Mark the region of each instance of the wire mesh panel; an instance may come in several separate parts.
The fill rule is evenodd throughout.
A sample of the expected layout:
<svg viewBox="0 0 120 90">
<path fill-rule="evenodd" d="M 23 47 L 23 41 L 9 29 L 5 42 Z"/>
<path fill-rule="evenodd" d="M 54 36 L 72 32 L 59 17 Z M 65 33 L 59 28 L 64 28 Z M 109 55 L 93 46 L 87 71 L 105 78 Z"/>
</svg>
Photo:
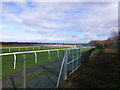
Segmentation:
<svg viewBox="0 0 120 90">
<path fill-rule="evenodd" d="M 81 49 L 73 49 L 68 52 L 71 52 L 71 55 L 68 55 L 68 60 L 67 63 L 68 61 L 67 66 L 67 74 L 68 76 L 73 73 L 75 69 L 76 69 L 80 66 L 81 60 Z"/>
<path fill-rule="evenodd" d="M 22 73 L 21 75 L 22 67 L 22 61 L 21 63 L 22 59 L 21 60 L 19 59 L 16 64 L 17 66 L 14 70 L 14 62 L 13 55 L 6 55 L 8 56 L 3 56 L 2 59 L 3 59 L 2 64 L 2 80 L 3 84 L 2 82 L 3 88 L 12 88 L 20 86 L 21 83 L 23 83 L 21 80 L 21 79 Z"/>
<path fill-rule="evenodd" d="M 34 70 L 30 71 L 28 68 L 27 70 L 29 73 L 29 75 L 27 75 L 26 84 L 27 82 L 27 87 L 32 88 L 43 88 L 56 87 L 57 78 L 59 73 L 61 62 L 63 60 L 61 60 L 63 56 L 62 54 L 62 50 L 59 54 L 60 54 L 58 58 L 58 53 L 56 52 L 50 52 L 50 54 L 47 52 L 41 53 L 37 53 L 38 55 L 37 60 L 38 58 L 37 64 L 36 62 L 34 68 L 32 65 L 32 69 Z"/>
<path fill-rule="evenodd" d="M 30 53 L 13 54 L 9 55 L 2 56 L 2 76 L 3 88 L 51 88 L 56 87 L 62 82 L 70 75 L 79 67 L 81 66 L 81 57 L 82 49 L 80 48 L 75 48 L 77 49 L 61 50 L 56 50 L 58 49 L 51 51 L 37 52 L 34 51 Z M 95 49 L 91 49 L 88 53 L 90 55 L 94 50 Z"/>
<path fill-rule="evenodd" d="M 14 69 L 14 55 L 10 55 L 4 56 L 2 57 L 4 61 L 3 61 L 2 65 L 2 69 L 3 77 L 2 75 L 3 88 L 44 88 L 48 87 L 48 88 L 52 87 L 56 87 L 57 81 L 59 75 L 61 63 L 63 58 L 63 51 L 53 51 L 51 52 L 38 52 L 35 54 L 36 53 L 20 54 L 16 55 L 17 59 L 16 62 L 16 66 Z M 23 58 L 23 55 L 25 55 L 25 58 Z M 37 54 L 37 58 L 36 56 Z"/>
<path fill-rule="evenodd" d="M 72 71 L 72 63 L 71 63 L 67 65 L 67 75 L 69 75 Z"/>
</svg>

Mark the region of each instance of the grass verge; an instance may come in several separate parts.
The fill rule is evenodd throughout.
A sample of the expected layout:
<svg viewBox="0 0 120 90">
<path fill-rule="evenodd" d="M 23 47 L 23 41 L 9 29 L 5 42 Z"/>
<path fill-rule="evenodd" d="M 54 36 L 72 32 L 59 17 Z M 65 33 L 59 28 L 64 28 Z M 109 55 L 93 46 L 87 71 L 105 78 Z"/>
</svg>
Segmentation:
<svg viewBox="0 0 120 90">
<path fill-rule="evenodd" d="M 59 87 L 60 88 L 117 88 L 119 87 L 118 72 L 117 73 L 118 69 L 117 60 L 117 56 L 115 52 L 113 51 L 115 50 L 107 49 L 97 49 L 89 58 L 89 60 L 85 63 L 76 71 L 75 72 L 75 73 L 68 77 Z"/>
</svg>

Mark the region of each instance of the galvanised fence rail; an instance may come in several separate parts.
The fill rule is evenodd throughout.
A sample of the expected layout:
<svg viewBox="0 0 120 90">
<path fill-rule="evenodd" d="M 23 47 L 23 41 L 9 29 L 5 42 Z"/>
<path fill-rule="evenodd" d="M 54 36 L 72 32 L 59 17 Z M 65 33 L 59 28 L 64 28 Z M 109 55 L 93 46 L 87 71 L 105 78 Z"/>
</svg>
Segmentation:
<svg viewBox="0 0 120 90">
<path fill-rule="evenodd" d="M 49 88 L 58 87 L 61 82 L 62 82 L 78 68 L 81 66 L 81 57 L 82 49 L 80 48 L 75 48 L 71 49 L 62 49 L 44 50 L 36 51 L 20 52 L 12 53 L 0 54 L 0 55 L 2 58 L 2 63 L 1 61 L 2 67 L 2 88 Z M 93 51 L 94 47 L 90 50 Z"/>
</svg>

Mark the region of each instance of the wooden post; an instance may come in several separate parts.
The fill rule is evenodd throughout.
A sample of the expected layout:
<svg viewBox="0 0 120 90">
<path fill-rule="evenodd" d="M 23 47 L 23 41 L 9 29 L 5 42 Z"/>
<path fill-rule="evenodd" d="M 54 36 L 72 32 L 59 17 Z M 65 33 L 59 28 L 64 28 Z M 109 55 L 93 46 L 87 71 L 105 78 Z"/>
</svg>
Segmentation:
<svg viewBox="0 0 120 90">
<path fill-rule="evenodd" d="M 23 87 L 26 88 L 26 61 L 25 58 L 26 60 L 26 55 L 23 55 Z"/>
<path fill-rule="evenodd" d="M 16 90 L 15 83 L 14 84 L 13 76 L 11 74 L 10 77 L 12 84 L 13 88 Z"/>
</svg>

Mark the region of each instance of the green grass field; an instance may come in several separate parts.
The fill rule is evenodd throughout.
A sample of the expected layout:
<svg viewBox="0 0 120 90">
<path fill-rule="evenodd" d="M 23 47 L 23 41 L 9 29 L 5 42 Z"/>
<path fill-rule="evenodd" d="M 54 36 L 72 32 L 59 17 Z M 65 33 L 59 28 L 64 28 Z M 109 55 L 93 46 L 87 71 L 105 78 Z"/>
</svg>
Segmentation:
<svg viewBox="0 0 120 90">
<path fill-rule="evenodd" d="M 37 50 L 46 50 L 46 49 L 65 49 L 65 48 L 69 48 L 69 47 L 59 47 L 59 48 L 58 47 L 49 47 L 49 46 L 38 46 L 38 47 L 35 47 L 33 48 L 33 47 L 30 47 L 30 46 L 26 49 L 27 46 L 15 46 L 15 48 L 11 48 L 9 49 L 9 48 L 2 48 L 2 49 L 0 49 L 0 53 L 10 53 L 10 52 L 25 52 L 25 51 L 37 51 Z M 10 46 L 5 46 L 5 47 L 10 47 Z M 22 47 L 22 48 L 19 48 L 19 47 Z M 13 47 L 13 46 L 12 47 Z M 18 47 L 18 48 L 17 47 Z"/>
<path fill-rule="evenodd" d="M 62 58 L 63 57 L 63 55 L 61 50 L 58 58 L 57 52 L 53 51 L 52 53 L 51 51 L 50 58 L 49 60 L 49 56 L 48 52 L 43 52 L 37 53 L 37 61 L 39 62 L 35 63 L 35 54 L 34 53 L 26 54 L 23 55 L 26 55 L 26 60 L 25 58 L 26 62 L 26 67 L 29 68 L 37 67 L 37 65 L 38 65 L 54 61 L 54 60 L 58 60 Z M 3 64 L 2 69 L 3 71 L 2 72 L 3 76 L 7 76 L 9 72 L 9 75 L 15 73 L 16 71 L 16 73 L 20 71 L 22 68 L 22 60 L 23 62 L 22 58 L 23 60 L 22 56 L 23 54 L 18 54 L 17 57 L 16 69 L 13 68 L 13 59 L 14 61 L 13 55 L 2 56 L 3 61 L 2 62 Z"/>
<path fill-rule="evenodd" d="M 63 51 L 61 50 L 59 54 L 59 58 L 58 56 L 58 52 L 56 51 L 54 51 L 50 52 L 50 59 L 49 61 L 49 56 L 48 52 L 38 52 L 37 55 L 37 61 L 39 62 L 35 63 L 35 54 L 34 53 L 24 54 L 25 56 L 26 54 L 26 61 L 27 67 L 29 67 L 30 69 L 31 65 L 35 67 L 36 66 L 44 63 L 51 62 L 55 60 L 59 60 L 59 59 L 63 58 Z M 20 71 L 19 70 L 23 67 L 21 66 L 22 64 L 23 54 L 16 54 L 17 58 L 16 69 L 13 69 L 14 56 L 12 55 L 7 55 L 1 56 L 2 58 L 2 68 L 3 72 L 2 70 L 3 74 L 2 72 L 3 76 L 5 76 L 9 74 L 7 73 L 12 74 L 14 72 Z M 82 50 L 83 52 L 90 49 L 86 48 L 82 48 Z M 18 51 L 14 49 L 13 49 L 13 51 Z M 24 51 L 24 50 L 25 49 L 21 50 Z M 73 52 L 69 53 L 72 54 L 72 53 Z M 37 48 L 36 50 L 38 50 Z M 43 48 L 42 50 L 44 50 Z"/>
<path fill-rule="evenodd" d="M 41 52 L 39 53 L 38 51 L 37 56 L 37 63 L 35 63 L 35 55 L 34 53 L 24 54 L 25 56 L 26 54 L 26 60 L 25 58 L 26 66 L 26 70 L 29 71 L 33 69 L 39 68 L 41 66 L 47 64 L 45 63 L 55 62 L 61 60 L 63 57 L 63 51 L 59 51 L 59 58 L 58 55 L 57 51 L 53 51 L 51 52 L 50 53 L 50 58 L 49 60 L 49 56 L 48 52 Z M 22 73 L 23 69 L 23 59 L 22 61 L 23 54 L 18 54 L 17 57 L 16 67 L 14 70 L 13 65 L 14 64 L 13 61 L 14 60 L 13 55 L 2 56 L 2 76 L 3 80 L 5 78 L 7 78 L 12 75 L 13 76 L 17 75 L 18 73 Z M 27 74 L 27 79 L 30 84 L 30 81 L 34 78 L 36 78 L 40 76 L 41 75 L 45 74 L 43 69 L 40 71 L 38 70 L 34 72 L 35 71 L 31 72 L 30 73 L 32 74 Z M 13 81 L 15 82 L 17 86 L 20 86 L 20 77 L 19 77 Z M 55 68 L 56 66 L 55 64 L 54 66 L 50 66 L 49 69 L 51 70 Z M 5 87 L 11 87 L 6 85 L 5 85 Z M 60 62 L 59 64 L 61 64 Z"/>
<path fill-rule="evenodd" d="M 56 51 L 51 51 L 50 54 L 50 58 L 49 60 L 49 56 L 48 52 L 37 52 L 37 63 L 35 63 L 35 55 L 34 53 L 30 53 L 24 54 L 26 57 L 25 62 L 26 60 L 26 67 L 28 71 L 43 65 L 47 63 L 54 62 L 56 62 L 63 59 L 64 54 L 63 50 L 59 50 L 59 58 L 58 56 L 58 52 Z M 23 68 L 23 54 L 18 54 L 16 55 L 17 57 L 16 63 L 16 67 L 14 70 L 14 57 L 15 56 L 11 55 L 0 56 L 2 59 L 2 77 L 3 79 L 7 77 L 12 75 L 16 75 L 20 72 L 22 72 Z M 43 71 L 35 73 L 34 71 L 33 74 L 29 75 L 27 75 L 27 78 L 32 78 L 30 79 L 34 78 L 39 77 L 39 75 L 45 74 L 44 73 Z M 53 66 L 49 67 L 49 69 L 53 70 L 56 68 L 54 67 L 58 67 L 56 65 L 60 66 L 62 64 L 60 63 L 57 64 Z M 89 48 L 82 48 L 82 52 L 89 50 Z M 68 55 L 69 55 L 70 58 L 72 55 L 72 51 L 70 51 Z M 18 51 L 16 50 L 18 49 L 14 49 L 10 51 L 15 52 Z M 31 48 L 29 49 L 28 50 L 28 51 L 32 51 L 32 48 Z M 16 81 L 16 83 L 17 83 L 19 79 L 18 79 L 14 81 Z M 6 51 L 7 53 L 7 50 L 5 50 L 4 49 L 4 54 L 5 52 Z M 36 50 L 40 50 L 36 48 L 35 50 L 38 51 Z M 26 50 L 24 49 L 22 50 L 20 51 L 22 51 Z M 20 85 L 18 84 L 17 84 L 18 86 Z M 45 49 L 40 49 L 43 50 Z M 78 52 L 73 52 L 76 53 Z M 65 48 L 67 48 L 66 46 Z M 57 47 L 56 49 L 58 49 Z"/>
</svg>

